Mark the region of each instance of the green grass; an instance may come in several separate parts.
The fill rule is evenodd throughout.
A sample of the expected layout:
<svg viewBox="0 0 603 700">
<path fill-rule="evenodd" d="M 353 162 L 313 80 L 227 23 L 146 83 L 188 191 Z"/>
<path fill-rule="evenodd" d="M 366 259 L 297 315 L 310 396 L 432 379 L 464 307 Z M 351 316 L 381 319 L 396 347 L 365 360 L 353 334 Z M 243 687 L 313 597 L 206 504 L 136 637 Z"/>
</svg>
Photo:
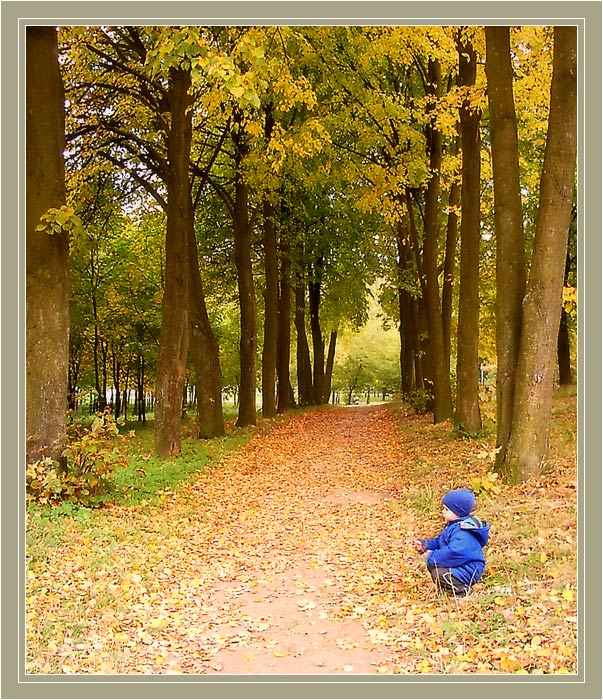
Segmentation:
<svg viewBox="0 0 603 700">
<path fill-rule="evenodd" d="M 167 490 L 173 490 L 183 483 L 193 481 L 197 475 L 206 473 L 216 466 L 225 455 L 242 447 L 250 437 L 250 431 L 234 431 L 223 437 L 206 440 L 196 440 L 192 438 L 185 438 L 181 444 L 181 453 L 176 457 L 162 460 L 153 454 L 153 426 L 148 424 L 144 428 L 138 429 L 129 447 L 130 458 L 126 467 L 117 471 L 115 476 L 117 488 L 116 503 L 126 505 L 133 505 L 143 502 L 151 502 Z"/>
</svg>

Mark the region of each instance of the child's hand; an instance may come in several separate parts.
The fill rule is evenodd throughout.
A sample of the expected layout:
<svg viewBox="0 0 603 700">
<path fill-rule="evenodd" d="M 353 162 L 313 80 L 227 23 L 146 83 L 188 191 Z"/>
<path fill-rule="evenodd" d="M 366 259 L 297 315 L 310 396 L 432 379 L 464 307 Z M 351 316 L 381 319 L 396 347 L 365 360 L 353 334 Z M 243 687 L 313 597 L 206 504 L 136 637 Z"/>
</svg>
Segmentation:
<svg viewBox="0 0 603 700">
<path fill-rule="evenodd" d="M 421 555 L 422 560 L 426 562 L 431 552 L 430 550 L 425 550 Z"/>
</svg>

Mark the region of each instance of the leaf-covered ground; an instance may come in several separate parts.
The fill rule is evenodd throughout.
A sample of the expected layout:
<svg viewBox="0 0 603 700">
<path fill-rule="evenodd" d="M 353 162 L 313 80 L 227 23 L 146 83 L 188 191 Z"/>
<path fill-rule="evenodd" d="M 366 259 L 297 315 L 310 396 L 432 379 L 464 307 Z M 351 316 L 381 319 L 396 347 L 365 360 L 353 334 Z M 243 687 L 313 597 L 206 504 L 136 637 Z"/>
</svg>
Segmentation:
<svg viewBox="0 0 603 700">
<path fill-rule="evenodd" d="M 34 674 L 325 674 L 576 673 L 576 588 L 575 395 L 556 403 L 555 473 L 517 487 L 502 486 L 488 479 L 490 441 L 454 438 L 449 425 L 432 425 L 428 416 L 401 415 L 389 406 L 344 407 L 295 414 L 271 424 L 211 472 L 164 494 L 154 505 L 114 506 L 86 522 L 64 516 L 58 535 L 30 521 L 27 579 L 27 672 Z M 447 488 L 471 484 L 481 489 L 475 512 L 492 524 L 488 572 L 469 598 L 461 601 L 438 597 L 422 562 L 410 546 L 412 536 L 436 534 L 442 527 L 439 500 Z"/>
</svg>

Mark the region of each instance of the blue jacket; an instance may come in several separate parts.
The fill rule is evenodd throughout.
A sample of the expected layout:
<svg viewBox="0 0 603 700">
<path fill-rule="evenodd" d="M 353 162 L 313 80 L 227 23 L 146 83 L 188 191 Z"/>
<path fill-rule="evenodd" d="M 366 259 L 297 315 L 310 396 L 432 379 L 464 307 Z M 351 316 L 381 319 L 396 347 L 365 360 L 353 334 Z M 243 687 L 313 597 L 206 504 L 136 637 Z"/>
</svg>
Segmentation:
<svg viewBox="0 0 603 700">
<path fill-rule="evenodd" d="M 481 578 L 485 564 L 485 559 L 483 548 L 488 541 L 490 525 L 474 516 L 467 516 L 448 523 L 437 538 L 422 540 L 424 547 L 428 550 L 432 550 L 426 563 L 441 568 L 450 569 L 452 575 L 464 583 L 471 585 Z"/>
</svg>

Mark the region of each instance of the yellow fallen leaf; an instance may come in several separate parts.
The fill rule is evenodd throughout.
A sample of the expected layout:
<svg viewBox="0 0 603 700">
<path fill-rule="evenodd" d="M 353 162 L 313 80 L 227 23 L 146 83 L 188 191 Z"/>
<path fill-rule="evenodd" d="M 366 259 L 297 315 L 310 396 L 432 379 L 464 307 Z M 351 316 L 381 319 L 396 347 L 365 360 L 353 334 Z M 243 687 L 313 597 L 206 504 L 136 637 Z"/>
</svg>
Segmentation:
<svg viewBox="0 0 603 700">
<path fill-rule="evenodd" d="M 154 660 L 157 665 L 160 665 L 164 663 L 165 661 L 165 657 L 162 655 L 157 655 Z"/>
<path fill-rule="evenodd" d="M 274 656 L 278 658 L 282 658 L 288 656 L 288 653 L 279 651 L 275 651 L 274 654 Z"/>
<path fill-rule="evenodd" d="M 565 588 L 562 594 L 562 598 L 569 601 L 573 601 L 574 599 L 574 594 L 572 590 L 568 588 Z"/>
<path fill-rule="evenodd" d="M 153 630 L 159 630 L 163 629 L 167 626 L 169 625 L 169 620 L 161 618 L 156 618 L 150 621 L 150 628 Z"/>
<path fill-rule="evenodd" d="M 539 558 L 541 563 L 545 563 L 547 561 L 548 557 L 546 553 L 547 552 L 542 552 Z"/>
</svg>

